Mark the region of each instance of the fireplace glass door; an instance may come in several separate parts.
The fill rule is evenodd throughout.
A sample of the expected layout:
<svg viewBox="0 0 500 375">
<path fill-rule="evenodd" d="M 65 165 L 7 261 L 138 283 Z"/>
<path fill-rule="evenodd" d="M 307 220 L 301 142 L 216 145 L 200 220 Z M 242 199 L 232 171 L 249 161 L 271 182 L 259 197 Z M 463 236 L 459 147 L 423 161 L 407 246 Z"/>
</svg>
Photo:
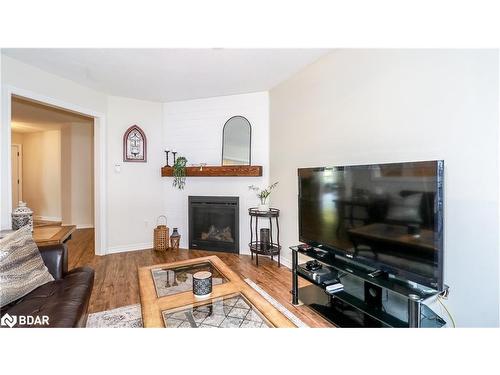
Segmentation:
<svg viewBox="0 0 500 375">
<path fill-rule="evenodd" d="M 189 226 L 190 248 L 224 252 L 239 253 L 238 208 L 238 197 L 190 197 L 189 201 L 190 205 L 189 210 Z"/>
</svg>

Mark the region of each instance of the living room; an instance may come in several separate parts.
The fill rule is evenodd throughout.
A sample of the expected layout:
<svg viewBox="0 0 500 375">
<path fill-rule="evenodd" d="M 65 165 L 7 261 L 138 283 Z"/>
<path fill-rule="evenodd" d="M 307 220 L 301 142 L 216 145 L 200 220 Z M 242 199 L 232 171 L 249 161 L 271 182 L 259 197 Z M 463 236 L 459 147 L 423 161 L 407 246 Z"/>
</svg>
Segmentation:
<svg viewBox="0 0 500 375">
<path fill-rule="evenodd" d="M 19 48 L 11 43 L 0 49 L 0 79 L 2 88 L 0 142 L 1 311 L 2 332 L 26 328 L 252 328 L 244 335 L 254 335 L 254 328 L 419 328 L 434 327 L 428 335 L 439 335 L 448 328 L 498 328 L 500 324 L 499 182 L 499 50 L 490 46 L 486 48 L 339 48 L 332 44 L 319 48 L 213 48 L 158 48 Z M 38 200 L 16 188 L 17 166 L 29 165 L 13 157 L 12 146 L 23 144 L 17 109 L 19 104 L 64 113 L 69 117 L 45 121 L 51 130 L 71 129 L 76 117 L 86 121 L 92 138 L 84 144 L 92 155 L 82 155 L 83 145 L 79 140 L 70 159 L 60 155 L 60 164 L 40 167 L 36 171 L 59 189 L 58 202 L 48 205 L 62 216 L 43 214 Z M 64 193 L 92 189 L 64 220 Z M 26 134 L 43 132 L 43 115 L 35 110 L 23 124 Z M 93 160 L 91 168 L 72 167 L 68 160 Z M 83 212 L 92 213 L 87 225 L 74 215 Z M 61 169 L 59 180 L 48 176 L 57 168 Z M 195 340 L 206 334 L 183 333 Z M 62 150 L 73 141 L 59 139 Z M 54 151 L 47 145 L 38 152 Z"/>
</svg>

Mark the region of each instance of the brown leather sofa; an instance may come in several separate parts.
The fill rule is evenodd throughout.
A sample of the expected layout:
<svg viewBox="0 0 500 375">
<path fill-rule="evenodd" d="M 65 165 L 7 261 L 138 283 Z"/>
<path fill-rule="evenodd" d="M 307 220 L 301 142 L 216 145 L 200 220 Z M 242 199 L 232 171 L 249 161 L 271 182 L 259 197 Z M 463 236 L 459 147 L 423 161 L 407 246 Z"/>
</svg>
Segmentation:
<svg viewBox="0 0 500 375">
<path fill-rule="evenodd" d="M 34 324 L 29 327 L 85 327 L 87 318 L 87 311 L 94 280 L 94 270 L 89 267 L 79 267 L 68 272 L 68 261 L 67 246 L 63 244 L 43 247 L 38 248 L 45 264 L 55 280 L 39 287 L 13 303 L 1 308 L 0 315 L 8 314 L 12 316 L 49 316 L 48 325 Z M 18 323 L 13 327 L 24 327 Z"/>
</svg>

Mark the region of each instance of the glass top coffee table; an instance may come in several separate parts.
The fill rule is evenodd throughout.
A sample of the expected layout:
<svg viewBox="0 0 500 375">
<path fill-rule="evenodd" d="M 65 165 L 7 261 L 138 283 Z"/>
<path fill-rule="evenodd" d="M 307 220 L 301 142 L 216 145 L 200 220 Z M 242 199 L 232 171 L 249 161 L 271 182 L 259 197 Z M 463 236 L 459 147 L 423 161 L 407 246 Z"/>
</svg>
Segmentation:
<svg viewBox="0 0 500 375">
<path fill-rule="evenodd" d="M 212 286 L 219 285 L 228 281 L 220 271 L 208 261 L 181 266 L 161 266 L 151 269 L 151 271 L 156 291 L 158 297 L 162 297 L 176 294 L 188 291 L 192 291 L 193 281 L 193 274 L 194 274 L 200 271 L 208 271 L 212 273 Z"/>
<path fill-rule="evenodd" d="M 291 321 L 246 283 L 241 278 L 216 256 L 205 257 L 171 263 L 139 268 L 139 282 L 143 322 L 145 327 L 190 328 L 258 328 L 281 327 L 296 327 Z M 202 299 L 196 298 L 192 292 L 192 286 L 193 274 L 200 271 L 210 271 L 213 276 L 213 290 L 209 297 Z"/>
<path fill-rule="evenodd" d="M 196 306 L 182 307 L 163 311 L 162 314 L 165 326 L 169 328 L 268 328 L 273 326 L 241 293 L 238 293 L 217 298 L 213 298 L 203 303 Z"/>
</svg>

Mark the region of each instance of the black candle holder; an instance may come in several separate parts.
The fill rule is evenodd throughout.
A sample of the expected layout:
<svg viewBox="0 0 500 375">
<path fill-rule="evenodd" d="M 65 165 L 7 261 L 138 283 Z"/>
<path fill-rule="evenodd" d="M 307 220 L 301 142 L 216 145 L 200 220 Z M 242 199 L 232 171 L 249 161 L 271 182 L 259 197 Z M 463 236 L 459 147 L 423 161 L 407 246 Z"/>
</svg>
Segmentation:
<svg viewBox="0 0 500 375">
<path fill-rule="evenodd" d="M 168 150 L 163 151 L 165 152 L 166 156 L 166 166 L 169 167 L 170 167 L 169 162 L 169 155 L 170 151 Z"/>
<path fill-rule="evenodd" d="M 173 162 L 175 166 L 176 159 L 176 156 L 177 152 L 173 151 L 172 152 L 174 160 Z"/>
</svg>

